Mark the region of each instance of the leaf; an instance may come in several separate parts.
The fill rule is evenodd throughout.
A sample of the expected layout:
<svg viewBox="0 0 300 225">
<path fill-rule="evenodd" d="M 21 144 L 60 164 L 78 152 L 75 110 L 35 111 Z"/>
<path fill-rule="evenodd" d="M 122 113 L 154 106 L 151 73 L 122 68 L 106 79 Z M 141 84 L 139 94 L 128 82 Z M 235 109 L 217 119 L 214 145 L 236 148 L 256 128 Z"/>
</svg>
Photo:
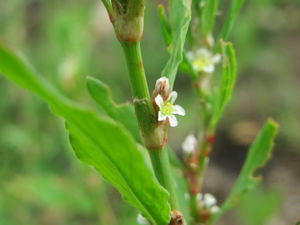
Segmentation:
<svg viewBox="0 0 300 225">
<path fill-rule="evenodd" d="M 205 0 L 204 3 L 203 12 L 202 10 L 201 25 L 202 33 L 205 37 L 206 36 L 211 33 L 214 27 L 215 18 L 217 9 L 219 4 L 219 0 Z"/>
<path fill-rule="evenodd" d="M 228 12 L 223 26 L 219 35 L 219 39 L 227 40 L 228 36 L 232 29 L 235 21 L 242 6 L 244 2 L 244 0 L 232 0 L 230 7 Z"/>
<path fill-rule="evenodd" d="M 105 84 L 99 80 L 88 76 L 87 81 L 87 85 L 90 96 L 94 99 L 105 112 L 108 116 L 124 125 L 124 127 L 130 131 L 130 132 L 139 143 L 142 143 L 141 138 L 139 132 L 138 126 L 132 105 L 128 103 L 122 104 L 123 105 L 118 105 L 113 101 L 110 88 Z"/>
<path fill-rule="evenodd" d="M 239 217 L 243 223 L 243 224 L 248 225 L 263 225 L 267 224 L 268 220 L 279 210 L 281 203 L 282 198 L 279 192 L 274 190 L 264 190 L 261 186 L 263 185 L 258 185 L 253 191 L 248 193 L 242 198 L 241 202 L 238 207 Z M 259 204 L 256 203 L 259 202 Z"/>
<path fill-rule="evenodd" d="M 172 38 L 172 32 L 170 26 L 165 10 L 164 6 L 161 4 L 159 5 L 158 6 L 158 12 L 160 24 L 162 31 L 164 39 L 165 44 L 169 50 L 171 50 Z M 189 60 L 186 55 L 186 53 L 183 48 L 182 59 L 179 65 L 179 69 L 184 72 L 191 76 L 191 78 L 193 81 L 197 80 L 198 76 L 198 75 L 194 70 Z"/>
<path fill-rule="evenodd" d="M 172 42 L 170 48 L 171 54 L 169 59 L 167 63 L 162 72 L 162 76 L 168 77 L 170 82 L 170 87 L 173 87 L 178 67 L 181 62 L 183 58 L 183 53 L 186 36 L 191 18 L 191 0 L 170 0 L 169 15 L 170 13 L 170 25 L 172 32 Z"/>
<path fill-rule="evenodd" d="M 242 169 L 236 182 L 230 194 L 226 200 L 221 207 L 220 211 L 214 215 L 211 222 L 215 221 L 226 211 L 233 207 L 240 199 L 243 195 L 254 188 L 260 181 L 261 177 L 253 174 L 260 168 L 263 167 L 270 158 L 274 140 L 275 137 L 278 132 L 278 124 L 272 120 L 270 118 L 265 124 L 257 136 L 250 149 L 247 155 L 247 157 Z"/>
<path fill-rule="evenodd" d="M 179 204 L 178 209 L 184 216 L 186 224 L 191 224 L 190 222 L 189 207 L 189 202 L 186 198 L 187 192 L 187 186 L 185 178 L 184 178 L 181 170 L 177 170 L 173 169 L 174 179 L 176 183 L 175 188 L 178 201 Z"/>
<path fill-rule="evenodd" d="M 225 107 L 231 98 L 236 80 L 237 74 L 237 68 L 235 54 L 234 50 L 231 43 L 229 43 L 221 42 L 222 54 L 223 60 L 222 58 L 223 63 L 222 68 L 222 76 L 220 84 L 220 88 L 217 90 L 216 97 L 215 95 L 213 99 L 214 107 L 214 111 L 211 122 L 210 127 L 215 127 L 215 126 L 221 117 L 223 113 Z"/>
<path fill-rule="evenodd" d="M 88 109 L 78 106 L 69 100 L 65 98 L 54 88 L 48 83 L 41 78 L 35 75 L 23 61 L 7 48 L 0 44 L 0 72 L 24 88 L 28 89 L 39 96 L 49 104 L 55 114 L 63 117 L 66 121 L 66 126 L 69 132 L 70 141 L 77 156 L 80 160 L 95 167 L 106 180 L 118 189 L 125 199 L 139 210 L 146 217 L 154 224 L 159 225 L 165 225 L 169 222 L 170 207 L 168 201 L 169 196 L 166 190 L 160 185 L 155 177 L 146 154 L 146 150 L 137 144 L 129 133 L 118 123 L 110 119 L 101 117 Z"/>
<path fill-rule="evenodd" d="M 164 41 L 167 47 L 172 43 L 172 37 L 170 25 L 168 21 L 168 19 L 165 10 L 164 6 L 161 4 L 159 4 L 157 10 L 158 8 L 158 12 L 159 20 L 162 32 L 164 39 Z"/>
</svg>

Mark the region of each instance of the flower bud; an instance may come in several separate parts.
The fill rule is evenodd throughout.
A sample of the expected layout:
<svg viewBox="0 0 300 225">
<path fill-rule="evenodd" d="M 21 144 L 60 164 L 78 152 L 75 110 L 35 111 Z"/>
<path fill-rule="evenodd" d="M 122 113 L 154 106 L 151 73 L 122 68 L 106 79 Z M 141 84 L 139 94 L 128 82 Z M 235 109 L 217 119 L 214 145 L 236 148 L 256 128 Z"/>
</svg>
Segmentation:
<svg viewBox="0 0 300 225">
<path fill-rule="evenodd" d="M 182 142 L 182 147 L 184 154 L 189 155 L 190 155 L 194 152 L 196 151 L 198 144 L 198 142 L 195 136 L 193 135 L 188 135 L 185 139 L 183 143 Z"/>
<path fill-rule="evenodd" d="M 138 224 L 145 225 L 149 225 L 149 223 L 145 217 L 144 217 L 140 214 L 138 214 L 137 219 Z"/>
<path fill-rule="evenodd" d="M 154 89 L 153 95 L 155 95 L 155 96 L 159 94 L 164 98 L 167 98 L 169 95 L 170 89 L 169 82 L 168 78 L 164 77 L 159 78 L 156 82 L 155 87 L 155 91 Z"/>
</svg>

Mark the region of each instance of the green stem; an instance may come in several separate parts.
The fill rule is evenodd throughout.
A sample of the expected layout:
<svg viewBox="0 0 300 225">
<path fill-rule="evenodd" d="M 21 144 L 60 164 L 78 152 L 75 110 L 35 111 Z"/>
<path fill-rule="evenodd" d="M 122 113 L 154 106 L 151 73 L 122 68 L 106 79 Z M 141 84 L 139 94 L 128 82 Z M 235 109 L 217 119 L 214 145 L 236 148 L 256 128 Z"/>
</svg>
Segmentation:
<svg viewBox="0 0 300 225">
<path fill-rule="evenodd" d="M 148 148 L 152 163 L 155 174 L 161 185 L 165 188 L 170 192 L 170 201 L 172 209 L 177 209 L 178 204 L 175 195 L 175 187 L 173 183 L 172 175 L 171 170 L 167 149 L 161 148 L 152 149 L 152 146 L 160 145 L 163 142 L 159 139 L 164 139 L 163 135 L 165 134 L 165 130 L 161 133 L 156 131 L 159 131 L 155 123 L 151 101 L 147 83 L 141 53 L 140 46 L 140 42 L 121 42 L 126 58 L 128 68 L 131 87 L 132 92 L 134 101 L 135 109 L 140 129 L 141 129 L 146 147 Z"/>
<path fill-rule="evenodd" d="M 162 149 L 158 149 L 149 151 L 153 167 L 154 170 L 157 178 L 159 180 L 160 184 L 168 190 L 170 194 L 170 199 L 171 207 L 173 210 L 178 209 L 178 203 L 176 197 L 175 186 L 172 174 L 170 163 L 169 161 L 167 149 L 163 148 Z"/>
<path fill-rule="evenodd" d="M 133 98 L 137 98 L 142 99 L 146 98 L 149 99 L 150 97 L 149 91 L 146 79 L 141 52 L 140 47 L 140 42 L 121 42 L 123 47 L 126 58 L 127 64 L 129 70 L 129 74 L 132 92 L 133 94 Z"/>
<path fill-rule="evenodd" d="M 197 195 L 190 195 L 190 199 L 189 203 L 190 207 L 190 214 L 193 219 L 192 224 L 196 224 L 199 220 L 199 210 L 197 204 Z"/>
</svg>

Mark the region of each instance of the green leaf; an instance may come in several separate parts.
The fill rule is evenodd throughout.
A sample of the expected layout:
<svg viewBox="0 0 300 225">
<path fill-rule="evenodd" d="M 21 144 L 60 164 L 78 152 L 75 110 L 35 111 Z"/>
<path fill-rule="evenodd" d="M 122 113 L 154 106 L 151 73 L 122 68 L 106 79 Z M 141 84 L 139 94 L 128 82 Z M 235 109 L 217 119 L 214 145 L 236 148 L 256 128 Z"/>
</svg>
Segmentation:
<svg viewBox="0 0 300 225">
<path fill-rule="evenodd" d="M 217 9 L 219 4 L 219 0 L 205 0 L 204 3 L 203 12 L 202 10 L 201 25 L 202 33 L 205 37 L 206 36 L 211 33 L 214 27 L 215 18 Z M 202 2 L 201 3 L 202 5 Z"/>
<path fill-rule="evenodd" d="M 162 31 L 162 32 L 164 39 L 165 44 L 170 51 L 172 46 L 172 44 L 171 46 L 173 40 L 172 37 L 172 32 L 170 26 L 165 10 L 164 6 L 161 4 L 159 5 L 158 6 L 158 12 L 160 24 Z M 182 58 L 183 57 L 180 64 L 179 65 L 179 69 L 183 72 L 188 73 L 186 74 L 190 75 L 192 80 L 197 80 L 198 76 L 198 75 L 194 70 L 188 58 L 187 57 L 185 52 L 183 48 Z"/>
<path fill-rule="evenodd" d="M 242 198 L 241 202 L 238 206 L 237 210 L 238 210 L 239 217 L 243 224 L 248 225 L 263 225 L 267 224 L 268 220 L 279 210 L 281 203 L 281 196 L 279 192 L 274 190 L 264 190 L 260 185 L 252 191 L 248 193 Z M 259 204 L 256 203 L 259 202 Z"/>
<path fill-rule="evenodd" d="M 159 4 L 158 7 L 158 12 L 159 20 L 161 28 L 165 43 L 167 47 L 172 43 L 172 37 L 170 25 L 168 21 L 168 19 L 165 10 L 164 6 L 161 4 Z"/>
<path fill-rule="evenodd" d="M 170 15 L 170 24 L 172 32 L 172 42 L 170 48 L 171 55 L 167 63 L 162 72 L 162 76 L 168 77 L 170 82 L 170 86 L 173 87 L 178 67 L 181 62 L 183 58 L 183 53 L 186 36 L 191 18 L 191 0 L 171 0 L 170 3 L 169 13 Z"/>
<path fill-rule="evenodd" d="M 95 167 L 106 180 L 118 189 L 125 199 L 139 210 L 146 217 L 154 224 L 161 225 L 165 225 L 169 222 L 170 212 L 170 207 L 168 201 L 169 195 L 165 189 L 160 185 L 154 175 L 153 170 L 150 165 L 148 156 L 145 149 L 137 144 L 131 135 L 126 131 L 122 125 L 108 118 L 103 118 L 88 109 L 78 106 L 69 100 L 65 98 L 54 88 L 48 83 L 41 78 L 35 75 L 33 71 L 9 49 L 0 44 L 0 72 L 24 88 L 28 89 L 39 96 L 49 104 L 55 114 L 63 117 L 66 121 L 66 126 L 69 132 L 70 141 L 77 156 L 80 160 Z"/>
<path fill-rule="evenodd" d="M 232 0 L 230 7 L 228 12 L 223 26 L 219 35 L 219 39 L 227 40 L 228 37 L 233 27 L 235 21 L 242 6 L 244 2 L 244 0 Z"/>
<path fill-rule="evenodd" d="M 176 183 L 175 190 L 176 188 L 176 193 L 178 201 L 179 204 L 178 209 L 184 216 L 186 224 L 191 224 L 190 222 L 189 207 L 189 202 L 186 198 L 187 192 L 187 184 L 185 179 L 183 176 L 182 171 L 177 169 L 173 169 L 174 179 Z"/>
<path fill-rule="evenodd" d="M 214 111 L 210 126 L 211 128 L 215 127 L 215 126 L 221 117 L 223 113 L 225 107 L 231 98 L 236 80 L 237 74 L 237 69 L 235 53 L 231 43 L 229 43 L 221 42 L 222 54 L 222 76 L 220 84 L 220 87 L 218 88 L 216 93 L 213 99 L 214 109 Z"/>
<path fill-rule="evenodd" d="M 137 142 L 142 143 L 139 131 L 137 122 L 132 105 L 128 103 L 118 105 L 113 101 L 111 91 L 109 87 L 104 83 L 92 77 L 87 77 L 87 85 L 89 93 L 91 96 L 99 105 L 105 112 L 108 116 L 124 125 L 125 129 L 126 127 L 134 137 Z"/>
<path fill-rule="evenodd" d="M 236 182 L 230 194 L 226 200 L 221 207 L 220 211 L 213 216 L 212 221 L 213 223 L 218 218 L 226 211 L 236 205 L 242 196 L 246 193 L 251 190 L 260 182 L 261 178 L 260 176 L 254 175 L 258 169 L 263 167 L 270 158 L 274 140 L 275 137 L 278 132 L 278 124 L 272 120 L 270 118 L 265 124 L 257 136 L 250 149 L 247 155 L 247 157 L 242 169 Z"/>
</svg>

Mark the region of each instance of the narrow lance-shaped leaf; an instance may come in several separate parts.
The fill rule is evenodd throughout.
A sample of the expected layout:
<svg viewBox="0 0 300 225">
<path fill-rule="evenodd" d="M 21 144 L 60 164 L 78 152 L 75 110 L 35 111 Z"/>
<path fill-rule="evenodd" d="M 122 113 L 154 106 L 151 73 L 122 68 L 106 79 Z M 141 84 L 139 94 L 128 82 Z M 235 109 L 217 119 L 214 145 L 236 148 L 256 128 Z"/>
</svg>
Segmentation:
<svg viewBox="0 0 300 225">
<path fill-rule="evenodd" d="M 165 44 L 169 51 L 171 52 L 172 43 L 173 39 L 172 38 L 172 31 L 166 14 L 164 6 L 160 4 L 158 7 L 158 12 L 160 24 L 162 31 L 163 36 L 164 38 Z M 184 72 L 191 76 L 192 81 L 197 80 L 198 76 L 198 74 L 194 71 L 190 61 L 189 60 L 186 55 L 186 53 L 183 48 L 183 53 L 181 62 L 179 65 L 179 69 Z"/>
<path fill-rule="evenodd" d="M 109 87 L 101 81 L 91 77 L 87 77 L 87 85 L 89 93 L 91 96 L 99 105 L 106 113 L 108 116 L 124 125 L 130 132 L 134 136 L 135 140 L 141 143 L 141 140 L 139 132 L 138 126 L 132 105 L 128 103 L 123 103 L 125 104 L 118 105 L 113 101 L 111 91 Z"/>
<path fill-rule="evenodd" d="M 270 118 L 265 124 L 257 136 L 249 151 L 245 162 L 238 178 L 230 194 L 226 200 L 221 207 L 220 211 L 214 215 L 211 221 L 213 223 L 218 218 L 225 212 L 237 204 L 240 199 L 242 195 L 251 190 L 260 182 L 261 178 L 260 176 L 254 175 L 257 169 L 263 167 L 270 158 L 273 145 L 274 139 L 278 131 L 278 124 L 272 120 Z"/>
<path fill-rule="evenodd" d="M 203 1 L 204 4 L 201 17 L 201 27 L 202 33 L 205 37 L 206 36 L 212 32 L 214 27 L 215 18 L 217 9 L 219 4 L 219 0 L 207 0 Z M 202 5 L 202 2 L 201 3 Z"/>
<path fill-rule="evenodd" d="M 237 74 L 237 68 L 235 54 L 234 50 L 231 43 L 229 43 L 221 42 L 222 54 L 223 59 L 221 60 L 223 61 L 222 66 L 222 77 L 220 83 L 220 87 L 217 89 L 213 99 L 214 107 L 214 112 L 210 124 L 211 122 L 210 127 L 213 129 L 221 117 L 223 113 L 225 107 L 231 98 L 236 80 Z"/>
<path fill-rule="evenodd" d="M 170 47 L 171 55 L 167 63 L 162 72 L 162 76 L 168 77 L 170 82 L 170 86 L 173 87 L 178 67 L 181 62 L 183 58 L 183 53 L 186 36 L 191 18 L 191 0 L 170 0 L 169 15 L 170 13 L 170 24 L 172 32 L 172 42 Z"/>
<path fill-rule="evenodd" d="M 170 26 L 165 10 L 164 6 L 161 4 L 159 5 L 158 6 L 158 12 L 159 20 L 162 32 L 166 46 L 169 47 L 169 46 L 172 42 L 172 35 Z"/>
<path fill-rule="evenodd" d="M 66 125 L 69 132 L 71 144 L 76 154 L 80 160 L 90 165 L 94 166 L 105 179 L 118 189 L 125 199 L 134 206 L 155 225 L 166 225 L 169 221 L 170 207 L 168 201 L 169 196 L 165 189 L 159 184 L 155 177 L 146 154 L 146 150 L 137 144 L 129 133 L 118 123 L 108 118 L 104 118 L 85 108 L 79 107 L 64 97 L 54 88 L 49 84 L 33 73 L 23 61 L 7 48 L 0 44 L 0 73 L 6 76 L 14 82 L 38 95 L 49 104 L 55 114 L 63 117 L 66 121 Z"/>
<path fill-rule="evenodd" d="M 219 39 L 227 40 L 228 37 L 233 27 L 235 21 L 242 6 L 244 2 L 244 0 L 231 0 L 231 4 L 228 12 L 223 26 L 219 35 Z"/>
</svg>

